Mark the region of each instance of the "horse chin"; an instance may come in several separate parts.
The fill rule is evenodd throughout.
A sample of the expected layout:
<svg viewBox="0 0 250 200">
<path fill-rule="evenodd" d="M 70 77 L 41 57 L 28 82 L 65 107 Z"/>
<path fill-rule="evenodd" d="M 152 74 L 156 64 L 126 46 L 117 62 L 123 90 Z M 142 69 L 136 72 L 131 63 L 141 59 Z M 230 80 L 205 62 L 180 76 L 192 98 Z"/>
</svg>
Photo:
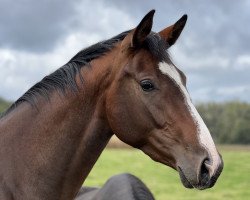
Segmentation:
<svg viewBox="0 0 250 200">
<path fill-rule="evenodd" d="M 184 187 L 191 189 L 195 188 L 194 187 L 188 180 L 184 174 L 180 167 L 178 167 L 178 171 L 180 176 L 181 181 Z"/>
<path fill-rule="evenodd" d="M 178 167 L 178 171 L 180 176 L 181 181 L 184 186 L 185 187 L 189 189 L 195 189 L 193 188 L 200 190 L 202 190 L 212 187 L 213 185 L 208 184 L 204 186 L 200 185 L 193 185 L 189 182 L 187 178 L 183 172 L 180 167 Z"/>
</svg>

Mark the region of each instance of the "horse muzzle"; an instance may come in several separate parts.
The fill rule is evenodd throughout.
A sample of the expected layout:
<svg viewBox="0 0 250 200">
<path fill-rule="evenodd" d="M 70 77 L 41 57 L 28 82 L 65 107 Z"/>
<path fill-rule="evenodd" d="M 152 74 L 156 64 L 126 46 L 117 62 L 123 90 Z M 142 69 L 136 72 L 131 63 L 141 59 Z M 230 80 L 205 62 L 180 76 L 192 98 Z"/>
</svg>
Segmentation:
<svg viewBox="0 0 250 200">
<path fill-rule="evenodd" d="M 183 184 L 186 188 L 195 188 L 201 190 L 202 190 L 213 187 L 215 184 L 223 169 L 223 161 L 221 155 L 219 155 L 220 157 L 220 162 L 215 169 L 211 170 L 213 166 L 210 164 L 208 159 L 204 159 L 201 163 L 197 169 L 197 167 L 193 167 L 189 164 L 177 167 L 178 173 L 179 171 L 180 178 Z M 211 171 L 213 172 L 211 175 Z"/>
</svg>

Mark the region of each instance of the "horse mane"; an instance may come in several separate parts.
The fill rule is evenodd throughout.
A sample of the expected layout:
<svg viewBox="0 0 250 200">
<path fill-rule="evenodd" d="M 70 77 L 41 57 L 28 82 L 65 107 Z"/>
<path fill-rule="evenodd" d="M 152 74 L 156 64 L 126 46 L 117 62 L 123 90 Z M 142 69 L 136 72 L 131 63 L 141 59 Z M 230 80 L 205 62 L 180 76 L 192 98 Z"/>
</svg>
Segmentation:
<svg viewBox="0 0 250 200">
<path fill-rule="evenodd" d="M 75 78 L 80 71 L 83 66 L 88 66 L 89 62 L 103 55 L 111 50 L 117 42 L 122 41 L 131 30 L 129 30 L 118 34 L 120 35 L 115 36 L 110 39 L 99 42 L 91 46 L 84 49 L 79 52 L 64 65 L 49 75 L 44 77 L 42 80 L 34 85 L 18 99 L 0 116 L 0 118 L 4 116 L 10 112 L 23 102 L 27 102 L 34 106 L 36 105 L 37 96 L 41 96 L 48 100 L 49 100 L 49 95 L 51 91 L 58 90 L 65 94 L 66 89 L 70 89 L 74 91 L 78 90 Z M 166 50 L 168 46 L 161 38 L 158 34 L 152 32 L 148 37 L 145 42 L 144 47 L 151 51 L 151 53 L 158 57 L 159 59 L 167 61 L 168 63 L 172 63 L 170 59 Z M 80 74 L 80 78 L 83 82 L 83 78 Z"/>
</svg>

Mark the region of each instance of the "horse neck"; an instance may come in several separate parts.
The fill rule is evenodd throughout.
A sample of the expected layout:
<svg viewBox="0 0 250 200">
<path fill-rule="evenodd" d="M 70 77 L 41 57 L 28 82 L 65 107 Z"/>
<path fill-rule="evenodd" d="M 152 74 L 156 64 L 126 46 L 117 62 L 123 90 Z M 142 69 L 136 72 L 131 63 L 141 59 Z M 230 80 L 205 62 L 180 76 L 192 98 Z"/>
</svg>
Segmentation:
<svg viewBox="0 0 250 200">
<path fill-rule="evenodd" d="M 27 103 L 23 103 L 5 117 L 0 124 L 0 133 L 5 139 L 5 144 L 0 144 L 1 145 L 11 146 L 11 150 L 6 158 L 7 161 L 0 172 L 5 175 L 7 170 L 11 173 L 6 176 L 6 186 L 10 191 L 15 192 L 18 196 L 18 190 L 14 185 L 21 185 L 20 189 L 20 193 L 30 195 L 25 198 L 30 199 L 31 193 L 34 192 L 34 198 L 41 195 L 46 199 L 72 199 L 77 192 L 112 135 L 105 114 L 105 92 L 110 82 L 109 77 L 110 65 L 107 64 L 111 56 L 106 56 L 93 62 L 90 67 L 83 67 L 81 71 L 85 80 L 82 84 L 78 75 L 76 78 L 79 89 L 78 94 L 68 92 L 64 95 L 60 95 L 56 92 L 52 93 L 49 102 L 43 99 L 38 100 L 37 106 L 37 110 Z M 2 150 L 0 156 L 6 155 L 6 151 Z M 13 164 L 15 162 L 15 170 Z M 102 66 L 97 65 L 102 64 Z"/>
</svg>

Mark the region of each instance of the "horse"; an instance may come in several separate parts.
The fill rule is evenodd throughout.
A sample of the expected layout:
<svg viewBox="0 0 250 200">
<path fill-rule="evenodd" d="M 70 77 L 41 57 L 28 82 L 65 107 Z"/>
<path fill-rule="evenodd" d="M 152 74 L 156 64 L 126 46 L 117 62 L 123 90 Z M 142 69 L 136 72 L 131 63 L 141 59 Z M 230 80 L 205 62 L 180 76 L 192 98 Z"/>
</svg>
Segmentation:
<svg viewBox="0 0 250 200">
<path fill-rule="evenodd" d="M 152 32 L 154 10 L 151 10 L 135 28 L 124 32 L 112 38 L 93 45 L 79 52 L 67 63 L 34 85 L 16 101 L 10 107 L 0 118 L 0 200 L 71 200 L 75 198 L 82 185 L 98 158 L 114 133 L 120 140 L 142 151 L 155 161 L 171 167 L 179 173 L 181 181 L 186 188 L 196 188 L 202 190 L 212 187 L 216 182 L 223 168 L 222 158 L 217 150 L 209 131 L 193 104 L 186 87 L 186 76 L 172 61 L 169 55 L 168 50 L 178 39 L 187 21 L 187 15 L 183 15 L 176 23 L 158 32 Z"/>
<path fill-rule="evenodd" d="M 113 176 L 105 183 L 103 187 L 99 188 L 89 187 L 82 187 L 78 193 L 75 199 L 76 200 L 155 200 L 152 193 L 150 191 L 144 183 L 138 178 L 130 174 L 126 173 L 122 174 L 121 174 Z"/>
</svg>

